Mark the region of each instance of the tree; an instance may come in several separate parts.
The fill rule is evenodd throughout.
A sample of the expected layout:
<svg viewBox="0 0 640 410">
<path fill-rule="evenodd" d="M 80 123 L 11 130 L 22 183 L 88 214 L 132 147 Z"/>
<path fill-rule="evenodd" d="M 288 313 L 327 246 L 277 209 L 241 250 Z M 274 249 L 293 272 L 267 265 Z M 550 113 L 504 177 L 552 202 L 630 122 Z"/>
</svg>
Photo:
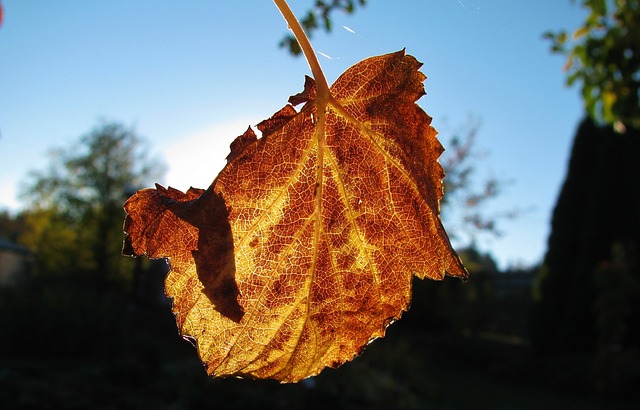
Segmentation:
<svg viewBox="0 0 640 410">
<path fill-rule="evenodd" d="M 575 136 L 568 171 L 553 214 L 547 250 L 542 266 L 537 274 L 534 289 L 535 302 L 532 321 L 532 340 L 538 351 L 546 355 L 581 354 L 594 358 L 590 365 L 598 370 L 594 383 L 600 391 L 609 394 L 630 393 L 633 383 L 637 383 L 638 351 L 640 347 L 640 265 L 637 260 L 640 249 L 640 169 L 637 158 L 640 148 L 640 32 L 637 23 L 640 16 L 640 0 L 581 0 L 589 12 L 585 21 L 570 39 L 565 31 L 545 34 L 553 41 L 552 50 L 567 55 L 568 84 L 581 83 L 583 100 L 588 116 L 581 124 Z"/>
<path fill-rule="evenodd" d="M 640 16 L 640 0 L 581 0 L 589 13 L 583 25 L 574 32 L 571 41 L 565 31 L 545 34 L 553 41 L 552 50 L 567 55 L 568 83 L 581 82 L 583 99 L 589 118 L 582 122 L 575 137 L 568 170 L 552 219 L 552 230 L 543 264 L 537 278 L 533 337 L 539 350 L 548 352 L 593 351 L 602 336 L 598 321 L 609 313 L 597 311 L 607 304 L 598 301 L 611 299 L 605 294 L 611 289 L 603 273 L 622 265 L 633 283 L 640 279 L 635 256 L 640 248 L 640 191 L 637 183 L 640 173 L 637 163 L 640 132 L 640 31 L 636 23 Z M 617 318 L 626 322 L 625 345 L 640 343 L 639 328 L 626 318 Z M 632 316 L 637 318 L 639 305 L 629 307 Z M 624 136 L 617 135 L 614 130 L 627 132 Z M 625 288 L 633 294 L 633 285 Z M 628 259 L 621 262 L 619 254 Z"/>
<path fill-rule="evenodd" d="M 477 123 L 471 122 L 460 131 L 454 132 L 449 139 L 447 147 L 440 160 L 445 172 L 445 195 L 441 202 L 443 219 L 446 223 L 451 236 L 455 239 L 467 238 L 468 242 L 465 246 L 473 248 L 476 242 L 481 236 L 486 234 L 496 236 L 501 235 L 498 226 L 500 220 L 515 218 L 519 215 L 519 210 L 513 209 L 497 214 L 488 214 L 484 206 L 499 195 L 509 181 L 492 177 L 478 180 L 478 166 L 485 157 L 482 152 L 478 151 L 475 137 L 479 128 Z"/>
<path fill-rule="evenodd" d="M 21 196 L 29 201 L 31 207 L 26 213 L 26 220 L 30 228 L 23 241 L 33 249 L 38 256 L 37 268 L 41 271 L 95 271 L 100 281 L 117 277 L 124 262 L 119 255 L 122 240 L 121 223 L 123 218 L 122 203 L 134 188 L 144 186 L 151 180 L 159 178 L 163 168 L 159 162 L 147 158 L 141 139 L 134 131 L 117 122 L 104 122 L 82 137 L 72 147 L 55 149 L 51 153 L 51 161 L 47 170 L 31 172 Z"/>
<path fill-rule="evenodd" d="M 588 9 L 588 15 L 583 24 L 570 37 L 565 30 L 556 33 L 550 32 L 544 34 L 553 42 L 552 51 L 566 55 L 567 59 L 565 67 L 568 73 L 567 82 L 570 86 L 577 82 L 581 84 L 583 100 L 588 114 L 597 122 L 611 124 L 620 132 L 629 127 L 640 128 L 640 27 L 637 23 L 640 19 L 640 0 L 581 0 L 582 6 Z"/>
<path fill-rule="evenodd" d="M 640 150 L 640 131 L 629 129 L 625 135 L 616 134 L 611 127 L 596 125 L 591 119 L 585 119 L 577 131 L 566 178 L 553 214 L 547 252 L 541 269 L 538 273 L 535 293 L 536 303 L 534 314 L 533 340 L 539 351 L 552 354 L 565 353 L 594 353 L 600 348 L 598 344 L 610 340 L 609 326 L 616 325 L 618 349 L 637 348 L 640 344 L 640 270 L 637 257 L 640 245 L 640 170 L 637 155 Z"/>
</svg>

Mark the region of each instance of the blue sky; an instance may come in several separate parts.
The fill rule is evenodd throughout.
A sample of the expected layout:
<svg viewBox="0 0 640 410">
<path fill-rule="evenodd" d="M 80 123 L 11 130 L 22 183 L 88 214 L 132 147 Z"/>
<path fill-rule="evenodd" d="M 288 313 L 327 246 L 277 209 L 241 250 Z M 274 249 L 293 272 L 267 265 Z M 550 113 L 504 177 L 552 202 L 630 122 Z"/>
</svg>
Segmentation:
<svg viewBox="0 0 640 410">
<path fill-rule="evenodd" d="M 19 209 L 21 204 L 15 193 L 30 169 L 43 169 L 48 162 L 47 152 L 53 147 L 66 146 L 98 124 L 101 119 L 116 120 L 131 126 L 149 141 L 153 155 L 162 157 L 170 168 L 162 183 L 182 189 L 208 186 L 222 166 L 232 139 L 282 107 L 289 96 L 302 90 L 303 76 L 311 73 L 303 58 L 293 58 L 276 45 L 286 32 L 286 24 L 271 0 L 241 0 L 220 2 L 195 0 L 177 2 L 144 0 L 78 1 L 2 0 L 6 12 L 0 35 L 0 208 Z M 495 255 L 501 265 L 537 263 L 544 254 L 552 211 L 565 173 L 572 137 L 583 112 L 578 90 L 564 87 L 563 57 L 552 55 L 541 35 L 548 30 L 577 28 L 585 12 L 569 0 L 369 0 L 368 5 L 353 15 L 334 14 L 334 32 L 315 34 L 312 40 L 316 50 L 330 57 L 319 57 L 329 83 L 350 66 L 363 58 L 404 49 L 424 63 L 427 95 L 418 102 L 430 114 L 445 146 L 452 133 L 469 123 L 469 118 L 480 124 L 476 140 L 477 149 L 488 154 L 480 163 L 479 173 L 513 181 L 489 208 L 489 213 L 518 208 L 528 210 L 517 218 L 501 222 L 502 237 L 481 239 L 477 246 Z M 290 6 L 299 16 L 314 2 L 310 0 L 290 0 Z"/>
</svg>

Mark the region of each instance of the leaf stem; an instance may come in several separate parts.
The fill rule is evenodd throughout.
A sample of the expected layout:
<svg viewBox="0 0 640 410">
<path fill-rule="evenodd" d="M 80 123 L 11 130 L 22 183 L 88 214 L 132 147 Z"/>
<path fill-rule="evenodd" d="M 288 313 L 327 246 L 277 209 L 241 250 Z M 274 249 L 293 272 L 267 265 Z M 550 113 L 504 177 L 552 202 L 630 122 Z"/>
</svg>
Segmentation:
<svg viewBox="0 0 640 410">
<path fill-rule="evenodd" d="M 313 76 L 316 82 L 316 98 L 322 102 L 328 101 L 330 97 L 329 87 L 314 50 L 302 27 L 285 0 L 273 0 L 279 10 L 288 24 L 289 28 L 298 42 L 311 70 Z"/>
</svg>

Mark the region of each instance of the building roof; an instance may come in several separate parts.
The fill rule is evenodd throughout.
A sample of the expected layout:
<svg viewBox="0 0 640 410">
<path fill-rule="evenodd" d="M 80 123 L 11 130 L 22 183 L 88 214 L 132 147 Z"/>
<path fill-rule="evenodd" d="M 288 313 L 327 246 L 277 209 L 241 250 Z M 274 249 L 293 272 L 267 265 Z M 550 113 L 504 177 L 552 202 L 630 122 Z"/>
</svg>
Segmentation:
<svg viewBox="0 0 640 410">
<path fill-rule="evenodd" d="M 0 251 L 8 251 L 16 253 L 26 254 L 30 254 L 31 253 L 29 249 L 23 246 L 9 240 L 5 238 L 0 238 Z"/>
</svg>

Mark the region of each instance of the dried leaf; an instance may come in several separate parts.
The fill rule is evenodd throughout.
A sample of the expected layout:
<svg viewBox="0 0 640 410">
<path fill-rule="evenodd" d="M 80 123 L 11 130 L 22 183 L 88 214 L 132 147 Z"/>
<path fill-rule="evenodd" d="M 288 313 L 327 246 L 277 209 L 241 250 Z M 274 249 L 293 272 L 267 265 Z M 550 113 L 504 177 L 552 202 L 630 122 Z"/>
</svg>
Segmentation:
<svg viewBox="0 0 640 410">
<path fill-rule="evenodd" d="M 181 334 L 194 339 L 209 375 L 268 378 L 291 383 L 318 373 L 326 366 L 335 367 L 353 358 L 373 339 L 384 335 L 386 327 L 409 306 L 413 275 L 439 280 L 447 274 L 464 278 L 468 275 L 450 244 L 439 217 L 439 202 L 443 194 L 443 171 L 437 160 L 443 150 L 430 123 L 432 119 L 415 103 L 424 93 L 424 76 L 416 59 L 402 51 L 365 60 L 348 69 L 331 87 L 331 97 L 324 101 L 316 97 L 314 79 L 306 79 L 304 91 L 290 99 L 291 104 L 304 104 L 299 112 L 290 104 L 257 126 L 263 135 L 259 139 L 250 128 L 233 142 L 226 166 L 206 191 L 191 189 L 185 193 L 160 187 L 140 191 L 126 202 L 125 254 L 169 258 L 171 269 L 166 281 L 166 292 L 173 300 L 173 309 Z"/>
</svg>

